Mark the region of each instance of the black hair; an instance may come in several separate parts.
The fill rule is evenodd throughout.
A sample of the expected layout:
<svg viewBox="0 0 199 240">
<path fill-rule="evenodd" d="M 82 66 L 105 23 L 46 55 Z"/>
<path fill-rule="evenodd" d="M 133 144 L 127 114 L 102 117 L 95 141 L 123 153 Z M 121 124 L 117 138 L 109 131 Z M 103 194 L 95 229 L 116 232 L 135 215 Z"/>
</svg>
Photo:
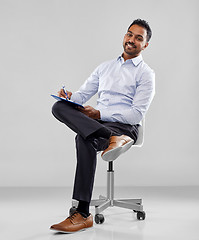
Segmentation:
<svg viewBox="0 0 199 240">
<path fill-rule="evenodd" d="M 152 35 L 152 32 L 150 27 L 147 21 L 141 19 L 137 19 L 135 20 L 134 20 L 130 26 L 129 25 L 128 31 L 132 25 L 137 25 L 142 27 L 146 29 L 147 33 L 147 41 L 148 43 Z"/>
</svg>

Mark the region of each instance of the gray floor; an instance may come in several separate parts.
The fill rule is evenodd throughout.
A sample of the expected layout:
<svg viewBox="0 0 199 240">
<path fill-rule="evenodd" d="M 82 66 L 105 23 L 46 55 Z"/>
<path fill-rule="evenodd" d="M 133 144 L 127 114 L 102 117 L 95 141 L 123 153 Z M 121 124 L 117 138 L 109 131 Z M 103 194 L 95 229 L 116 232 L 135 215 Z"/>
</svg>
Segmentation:
<svg viewBox="0 0 199 240">
<path fill-rule="evenodd" d="M 147 215 L 145 221 L 138 221 L 135 215 L 131 210 L 123 209 L 115 207 L 105 210 L 104 214 L 105 218 L 105 222 L 101 225 L 94 224 L 94 227 L 86 231 L 73 234 L 56 233 L 49 230 L 50 226 L 63 220 L 67 217 L 71 202 L 70 200 L 71 192 L 71 188 L 0 188 L 1 199 L 0 210 L 0 239 L 13 240 L 45 240 L 84 239 L 88 240 L 95 239 L 111 240 L 116 239 L 121 240 L 130 239 L 143 240 L 147 239 L 170 240 L 174 239 L 187 240 L 199 240 L 199 187 L 158 187 L 122 188 L 116 188 L 115 197 L 130 198 L 143 198 L 144 209 Z M 96 188 L 93 194 L 94 198 L 101 194 L 105 194 L 105 188 Z M 94 216 L 94 208 L 91 208 L 91 212 Z"/>
</svg>

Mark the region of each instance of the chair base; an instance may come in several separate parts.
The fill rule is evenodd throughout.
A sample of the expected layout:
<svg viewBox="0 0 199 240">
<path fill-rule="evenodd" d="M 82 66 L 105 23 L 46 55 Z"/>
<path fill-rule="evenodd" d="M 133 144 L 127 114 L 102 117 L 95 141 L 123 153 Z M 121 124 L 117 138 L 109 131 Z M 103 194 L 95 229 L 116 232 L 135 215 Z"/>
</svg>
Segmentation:
<svg viewBox="0 0 199 240">
<path fill-rule="evenodd" d="M 109 207 L 117 206 L 118 207 L 129 209 L 133 210 L 137 212 L 138 211 L 143 211 L 143 206 L 141 205 L 142 201 L 142 199 L 119 199 L 115 200 L 113 199 L 109 199 L 106 197 L 100 195 L 98 199 L 91 200 L 90 206 L 95 206 L 95 214 L 99 214 L 103 211 Z"/>
<path fill-rule="evenodd" d="M 108 198 L 101 195 L 100 194 L 99 199 L 95 199 L 91 200 L 90 206 L 95 206 L 95 221 L 97 224 L 102 223 L 105 221 L 104 216 L 101 214 L 99 214 L 109 207 L 113 207 L 115 206 L 132 210 L 136 213 L 137 213 L 137 219 L 140 220 L 144 220 L 146 215 L 144 211 L 143 212 L 142 199 L 117 199 L 119 200 L 112 199 L 108 199 Z M 72 207 L 70 210 L 70 214 L 72 214 L 76 209 L 78 205 L 78 201 L 74 200 L 72 202 Z"/>
<path fill-rule="evenodd" d="M 100 194 L 99 199 L 95 199 L 91 200 L 90 205 L 91 206 L 95 206 L 95 222 L 98 223 L 103 223 L 104 221 L 104 216 L 100 213 L 109 207 L 111 207 L 115 206 L 132 210 L 137 213 L 137 219 L 140 220 L 144 220 L 145 218 L 145 213 L 143 210 L 142 199 L 121 199 L 115 200 L 114 197 L 114 176 L 113 163 L 112 161 L 108 163 L 107 178 L 107 197 L 105 197 L 101 195 Z M 72 208 L 70 209 L 70 213 L 72 213 L 78 205 L 78 201 L 74 200 L 72 202 Z"/>
</svg>

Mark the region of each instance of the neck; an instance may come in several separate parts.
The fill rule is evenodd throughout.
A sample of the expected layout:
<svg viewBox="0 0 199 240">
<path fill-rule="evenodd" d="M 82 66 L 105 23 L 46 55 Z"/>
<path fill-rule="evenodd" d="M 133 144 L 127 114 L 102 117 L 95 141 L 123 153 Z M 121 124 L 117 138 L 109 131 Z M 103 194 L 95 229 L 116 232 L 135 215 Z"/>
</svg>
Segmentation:
<svg viewBox="0 0 199 240">
<path fill-rule="evenodd" d="M 122 56 L 124 59 L 125 62 L 126 60 L 134 58 L 140 55 L 140 53 L 136 55 L 130 55 L 124 52 L 123 52 Z"/>
</svg>

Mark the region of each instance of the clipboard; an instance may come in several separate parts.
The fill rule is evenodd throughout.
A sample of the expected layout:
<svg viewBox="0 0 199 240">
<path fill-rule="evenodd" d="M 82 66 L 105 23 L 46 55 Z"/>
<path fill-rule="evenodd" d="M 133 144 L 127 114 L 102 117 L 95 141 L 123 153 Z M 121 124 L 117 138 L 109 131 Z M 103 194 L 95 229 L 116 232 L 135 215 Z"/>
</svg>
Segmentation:
<svg viewBox="0 0 199 240">
<path fill-rule="evenodd" d="M 68 99 L 56 96 L 56 95 L 51 94 L 52 97 L 59 101 L 63 101 L 70 104 L 75 107 L 79 107 L 84 108 L 81 104 L 76 103 Z"/>
</svg>

